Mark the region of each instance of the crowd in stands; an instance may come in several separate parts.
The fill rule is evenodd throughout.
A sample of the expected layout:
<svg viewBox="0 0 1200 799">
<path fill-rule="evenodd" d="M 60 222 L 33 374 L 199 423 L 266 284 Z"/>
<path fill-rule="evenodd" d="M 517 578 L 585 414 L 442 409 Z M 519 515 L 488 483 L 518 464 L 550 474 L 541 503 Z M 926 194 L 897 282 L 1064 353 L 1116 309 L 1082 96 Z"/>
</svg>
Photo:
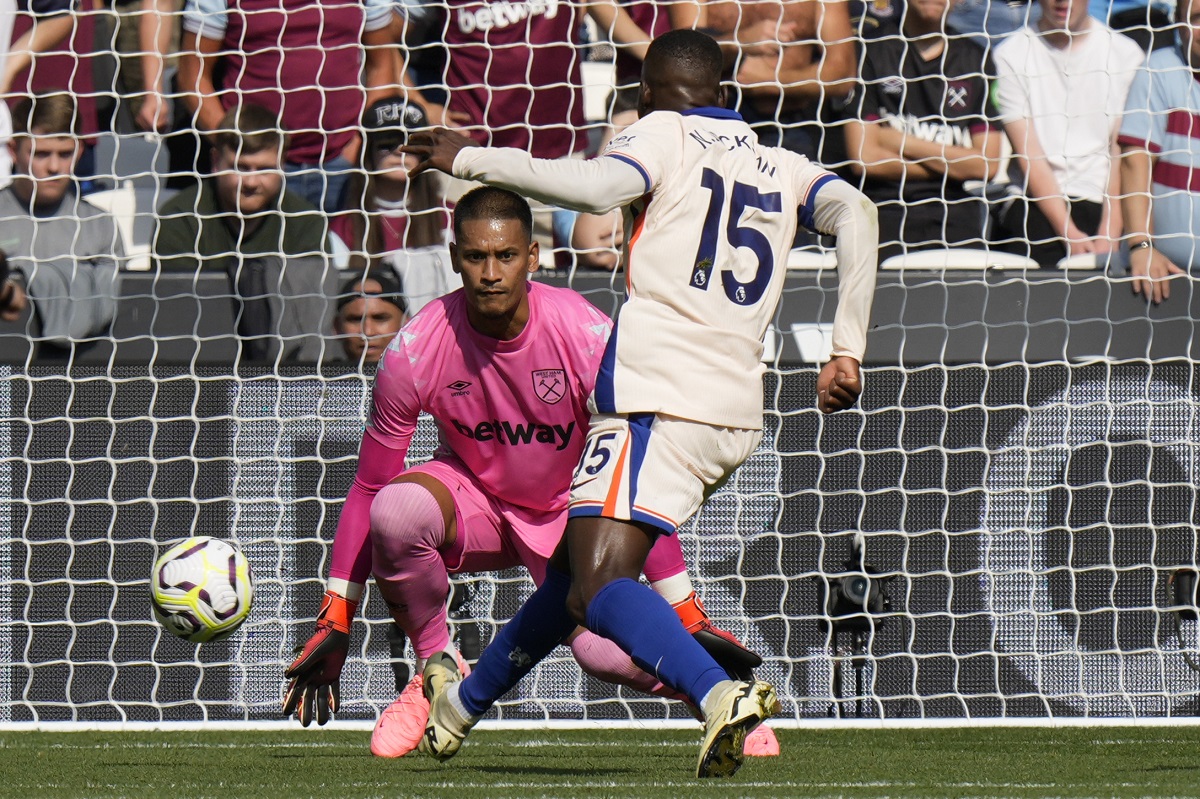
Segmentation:
<svg viewBox="0 0 1200 799">
<path fill-rule="evenodd" d="M 412 131 L 436 124 L 459 127 L 482 144 L 518 147 L 544 158 L 590 158 L 635 118 L 640 59 L 651 37 L 678 26 L 702 28 L 723 45 L 733 108 L 752 124 L 761 141 L 800 151 L 861 187 L 880 208 L 880 267 L 891 268 L 918 252 L 1006 253 L 1047 269 L 1080 263 L 1132 276 L 1132 287 L 1157 304 L 1170 296 L 1170 277 L 1194 269 L 1200 208 L 1200 0 L 1150 0 L 860 0 L 779 3 L 774 0 L 401 0 L 0 0 L 0 147 L 0 244 L 12 274 L 0 293 L 0 320 L 23 319 L 44 352 L 63 351 L 107 333 L 115 315 L 118 278 L 139 246 L 147 250 L 146 266 L 163 274 L 225 274 L 244 361 L 377 361 L 387 338 L 427 302 L 455 288 L 446 211 L 470 186 L 428 173 L 409 179 L 412 158 L 399 150 Z M 140 243 L 90 191 L 118 188 L 96 142 L 104 134 L 121 142 L 158 135 L 171 157 L 167 170 L 147 162 L 156 207 L 154 234 Z M 625 231 L 618 213 L 598 217 L 539 207 L 535 227 L 550 267 L 615 271 Z M 603 119 L 586 116 L 585 69 L 594 63 L 610 63 Z M 796 241 L 799 252 L 828 245 L 809 235 Z"/>
</svg>

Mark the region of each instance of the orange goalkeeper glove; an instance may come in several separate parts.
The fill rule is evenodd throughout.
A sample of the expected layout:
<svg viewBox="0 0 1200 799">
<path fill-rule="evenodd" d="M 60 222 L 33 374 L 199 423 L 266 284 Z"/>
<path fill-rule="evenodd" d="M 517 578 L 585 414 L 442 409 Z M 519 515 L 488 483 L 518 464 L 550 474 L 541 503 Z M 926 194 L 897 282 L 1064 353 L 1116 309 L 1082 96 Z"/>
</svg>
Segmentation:
<svg viewBox="0 0 1200 799">
<path fill-rule="evenodd" d="M 747 681 L 753 680 L 753 669 L 762 665 L 762 658 L 748 648 L 731 633 L 716 626 L 709 617 L 705 608 L 696 593 L 692 592 L 686 599 L 672 605 L 686 629 L 733 679 Z"/>
<path fill-rule="evenodd" d="M 324 725 L 337 710 L 339 699 L 339 677 L 348 654 L 350 626 L 358 604 L 332 591 L 326 591 L 317 619 L 316 630 L 284 674 L 285 679 L 289 680 L 283 701 L 283 715 L 290 716 L 296 712 L 302 725 L 307 728 L 315 717 L 318 725 Z"/>
</svg>

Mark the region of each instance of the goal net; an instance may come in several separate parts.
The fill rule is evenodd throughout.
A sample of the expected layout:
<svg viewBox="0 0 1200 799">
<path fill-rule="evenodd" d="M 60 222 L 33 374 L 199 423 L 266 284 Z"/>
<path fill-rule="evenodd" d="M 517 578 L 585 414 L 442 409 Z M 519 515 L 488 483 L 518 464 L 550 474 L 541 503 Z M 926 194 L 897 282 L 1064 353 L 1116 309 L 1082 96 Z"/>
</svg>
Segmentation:
<svg viewBox="0 0 1200 799">
<path fill-rule="evenodd" d="M 815 240 L 794 252 L 782 306 L 766 342 L 765 433 L 759 450 L 680 532 L 694 582 L 713 619 L 764 657 L 759 676 L 778 686 L 785 721 L 855 716 L 876 719 L 1149 719 L 1196 716 L 1198 625 L 1178 603 L 1171 577 L 1197 569 L 1198 414 L 1194 322 L 1200 311 L 1188 280 L 1174 281 L 1170 301 L 1150 311 L 1119 276 L 1094 270 L 980 269 L 971 255 L 943 255 L 881 271 L 861 407 L 825 418 L 814 409 L 815 366 L 827 353 L 838 284 L 825 242 Z M 372 380 L 355 365 L 235 365 L 239 353 L 226 274 L 166 275 L 150 267 L 155 209 L 168 196 L 165 142 L 118 124 L 91 149 L 91 186 L 115 216 L 124 252 L 112 325 L 70 356 L 48 357 L 35 313 L 0 326 L 0 722 L 259 722 L 279 719 L 283 670 L 312 631 L 340 509 L 353 477 Z M 149 569 L 168 543 L 193 534 L 236 540 L 251 563 L 257 594 L 247 623 L 227 641 L 196 646 L 168 635 L 150 616 Z M 681 705 L 617 689 L 583 675 L 561 648 L 495 709 L 501 721 L 683 722 L 691 717 Z M 369 586 L 342 679 L 342 719 L 370 721 L 397 695 L 396 662 L 385 605 Z M 458 577 L 464 597 L 450 624 L 456 640 L 486 644 L 533 588 L 516 570 Z M 112 14 L 77 14 L 74 49 L 59 55 L 93 78 L 92 99 L 117 101 L 111 66 Z M 607 313 L 617 311 L 624 277 L 579 267 L 569 241 L 559 240 L 560 266 L 536 278 L 578 289 Z M 613 77 L 612 51 L 580 42 L 592 128 L 602 129 Z M 428 459 L 437 441 L 431 420 L 423 418 L 410 458 Z M 865 577 L 873 594 L 867 605 L 835 601 Z M 0 246 L 11 220 L 0 219 Z"/>
</svg>

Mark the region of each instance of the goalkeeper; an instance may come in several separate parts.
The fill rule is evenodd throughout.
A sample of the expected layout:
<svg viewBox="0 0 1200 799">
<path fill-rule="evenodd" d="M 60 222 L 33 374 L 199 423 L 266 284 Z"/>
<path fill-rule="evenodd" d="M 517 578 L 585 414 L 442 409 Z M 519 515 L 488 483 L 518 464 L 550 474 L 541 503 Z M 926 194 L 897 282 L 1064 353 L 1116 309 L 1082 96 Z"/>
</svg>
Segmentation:
<svg viewBox="0 0 1200 799">
<path fill-rule="evenodd" d="M 448 573 L 497 570 L 523 564 L 539 586 L 544 578 L 547 561 L 563 534 L 571 474 L 581 455 L 589 419 L 587 406 L 612 322 L 575 292 L 528 281 L 539 259 L 528 202 L 510 191 L 483 186 L 462 197 L 455 209 L 452 260 L 464 288 L 430 303 L 399 332 L 379 364 L 356 477 L 341 514 L 333 546 L 330 576 L 315 632 L 288 670 L 283 714 L 297 713 L 302 724 L 324 724 L 337 708 L 339 676 L 348 651 L 350 625 L 370 571 L 395 620 L 413 642 L 419 676 L 428 661 L 463 667 L 447 630 Z M 745 671 L 761 662 L 730 635 L 712 627 L 693 593 L 677 538 L 665 536 L 646 562 L 644 574 L 705 643 L 723 653 L 735 671 Z M 429 713 L 418 675 L 377 721 L 370 746 L 377 756 L 399 757 L 417 748 Z M 579 631 L 568 641 L 581 668 L 600 679 L 667 696 L 679 696 L 640 669 L 616 645 L 589 632 Z M 404 469 L 405 457 L 421 411 L 431 414 L 439 427 L 440 446 L 430 462 Z"/>
</svg>

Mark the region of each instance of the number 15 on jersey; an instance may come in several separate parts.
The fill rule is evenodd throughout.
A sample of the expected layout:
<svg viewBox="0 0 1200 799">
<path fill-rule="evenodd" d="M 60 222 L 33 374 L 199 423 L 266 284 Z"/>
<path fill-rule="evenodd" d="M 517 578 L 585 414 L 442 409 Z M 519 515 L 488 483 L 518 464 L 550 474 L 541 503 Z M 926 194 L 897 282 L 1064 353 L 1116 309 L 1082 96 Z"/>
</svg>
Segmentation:
<svg viewBox="0 0 1200 799">
<path fill-rule="evenodd" d="M 753 255 L 756 266 L 753 278 L 747 282 L 739 282 L 732 269 L 721 269 L 720 274 L 722 288 L 729 300 L 738 305 L 746 306 L 755 304 L 761 299 L 770 283 L 775 265 L 775 259 L 770 241 L 762 231 L 754 227 L 742 224 L 741 219 L 746 208 L 759 210 L 766 213 L 780 213 L 782 209 L 782 196 L 780 192 L 760 193 L 756 187 L 735 181 L 728 196 L 729 213 L 724 232 L 725 239 L 732 248 L 747 248 Z M 701 185 L 710 192 L 710 200 L 689 285 L 704 292 L 709 289 L 722 232 L 720 222 L 727 199 L 724 178 L 712 169 L 703 168 Z"/>
</svg>

